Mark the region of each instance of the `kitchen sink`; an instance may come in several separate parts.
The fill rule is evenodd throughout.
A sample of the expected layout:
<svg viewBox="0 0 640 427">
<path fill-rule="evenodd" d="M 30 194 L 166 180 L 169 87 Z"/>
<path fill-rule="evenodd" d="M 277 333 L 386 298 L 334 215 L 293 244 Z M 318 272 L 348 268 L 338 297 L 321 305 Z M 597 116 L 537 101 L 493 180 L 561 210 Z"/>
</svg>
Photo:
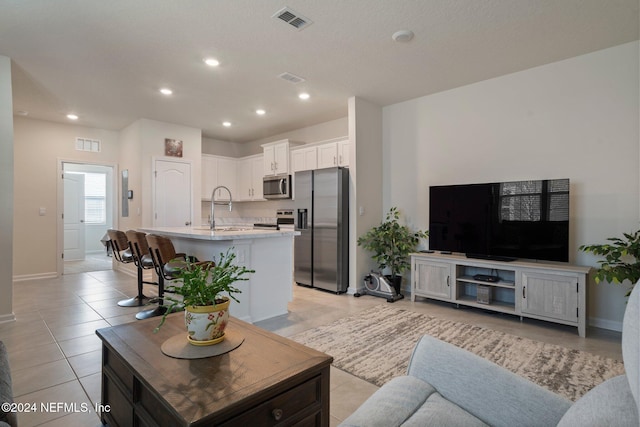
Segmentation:
<svg viewBox="0 0 640 427">
<path fill-rule="evenodd" d="M 234 231 L 246 231 L 251 230 L 254 228 L 252 227 L 244 227 L 234 226 L 231 226 L 227 227 L 215 227 L 214 231 L 225 231 L 229 232 Z M 212 231 L 208 226 L 206 227 L 192 227 L 196 230 Z"/>
</svg>

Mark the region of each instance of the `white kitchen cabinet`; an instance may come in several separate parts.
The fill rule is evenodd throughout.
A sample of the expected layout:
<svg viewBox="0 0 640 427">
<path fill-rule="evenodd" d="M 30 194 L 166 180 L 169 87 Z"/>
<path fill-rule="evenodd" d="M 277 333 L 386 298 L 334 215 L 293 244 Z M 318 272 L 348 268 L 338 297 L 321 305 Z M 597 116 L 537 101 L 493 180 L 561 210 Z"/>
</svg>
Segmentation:
<svg viewBox="0 0 640 427">
<path fill-rule="evenodd" d="M 263 156 L 261 155 L 243 158 L 238 160 L 237 166 L 237 199 L 233 199 L 240 201 L 252 201 L 265 200 L 263 197 Z"/>
<path fill-rule="evenodd" d="M 317 148 L 318 162 L 318 169 L 339 166 L 349 166 L 349 140 L 348 140 L 327 143 L 319 145 Z"/>
<path fill-rule="evenodd" d="M 310 147 L 305 147 L 297 148 L 291 151 L 292 174 L 299 171 L 312 170 L 317 169 L 317 146 L 312 146 Z"/>
<path fill-rule="evenodd" d="M 201 162 L 201 174 L 202 178 L 201 187 L 201 199 L 210 201 L 213 189 L 218 186 L 226 186 L 231 192 L 233 197 L 235 197 L 236 187 L 236 165 L 237 161 L 233 158 L 203 154 Z M 220 189 L 215 196 L 216 199 L 228 200 L 228 195 L 226 191 Z"/>
<path fill-rule="evenodd" d="M 287 139 L 262 145 L 264 158 L 263 159 L 263 172 L 265 176 L 277 175 L 290 173 L 290 167 L 289 163 L 290 155 L 290 148 L 298 144 Z"/>
<path fill-rule="evenodd" d="M 350 143 L 348 139 L 346 140 L 340 141 L 337 143 L 338 159 L 338 166 L 348 167 L 350 160 Z"/>
</svg>

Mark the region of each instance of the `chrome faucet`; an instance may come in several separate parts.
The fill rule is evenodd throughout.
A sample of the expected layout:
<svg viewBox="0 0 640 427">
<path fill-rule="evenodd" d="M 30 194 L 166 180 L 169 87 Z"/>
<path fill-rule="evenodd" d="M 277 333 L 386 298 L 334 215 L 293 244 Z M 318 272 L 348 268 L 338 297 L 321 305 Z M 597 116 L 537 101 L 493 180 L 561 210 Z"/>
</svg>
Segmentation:
<svg viewBox="0 0 640 427">
<path fill-rule="evenodd" d="M 230 213 L 232 210 L 232 198 L 231 191 L 225 186 L 218 186 L 213 189 L 211 197 L 210 223 L 210 229 L 213 230 L 215 229 L 214 204 L 222 205 L 228 205 Z M 225 189 L 229 195 L 229 199 L 228 203 L 223 201 L 217 202 L 215 200 L 215 194 L 218 189 Z"/>
</svg>

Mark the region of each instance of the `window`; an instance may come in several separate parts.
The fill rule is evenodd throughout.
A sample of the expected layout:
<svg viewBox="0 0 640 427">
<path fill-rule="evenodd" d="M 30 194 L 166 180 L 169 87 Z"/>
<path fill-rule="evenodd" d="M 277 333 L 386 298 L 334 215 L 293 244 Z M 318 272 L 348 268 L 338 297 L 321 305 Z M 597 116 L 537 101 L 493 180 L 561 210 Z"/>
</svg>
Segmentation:
<svg viewBox="0 0 640 427">
<path fill-rule="evenodd" d="M 88 224 L 106 224 L 106 174 L 100 173 L 85 173 L 85 222 Z"/>
<path fill-rule="evenodd" d="M 504 183 L 500 185 L 500 221 L 568 221 L 569 213 L 568 209 L 569 185 L 569 180 L 562 179 L 558 180 L 538 181 L 524 181 Z"/>
</svg>

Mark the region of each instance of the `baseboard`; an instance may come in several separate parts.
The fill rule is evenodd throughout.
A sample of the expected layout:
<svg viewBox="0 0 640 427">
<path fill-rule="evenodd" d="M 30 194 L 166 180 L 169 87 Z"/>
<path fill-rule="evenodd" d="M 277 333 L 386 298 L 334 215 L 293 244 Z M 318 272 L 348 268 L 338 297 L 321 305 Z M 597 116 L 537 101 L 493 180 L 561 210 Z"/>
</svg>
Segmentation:
<svg viewBox="0 0 640 427">
<path fill-rule="evenodd" d="M 610 330 L 618 332 L 622 332 L 622 322 L 616 321 L 612 321 L 607 319 L 603 319 L 599 318 L 589 317 L 588 320 L 588 325 L 594 327 Z"/>
<path fill-rule="evenodd" d="M 16 320 L 15 314 L 13 313 L 9 313 L 11 314 L 1 315 L 0 316 L 0 324 L 8 323 L 13 322 Z"/>
<path fill-rule="evenodd" d="M 50 279 L 57 278 L 58 276 L 56 272 L 51 272 L 47 273 L 31 274 L 25 275 L 21 275 L 13 276 L 13 281 L 16 282 L 26 281 L 31 280 L 35 280 Z"/>
</svg>

